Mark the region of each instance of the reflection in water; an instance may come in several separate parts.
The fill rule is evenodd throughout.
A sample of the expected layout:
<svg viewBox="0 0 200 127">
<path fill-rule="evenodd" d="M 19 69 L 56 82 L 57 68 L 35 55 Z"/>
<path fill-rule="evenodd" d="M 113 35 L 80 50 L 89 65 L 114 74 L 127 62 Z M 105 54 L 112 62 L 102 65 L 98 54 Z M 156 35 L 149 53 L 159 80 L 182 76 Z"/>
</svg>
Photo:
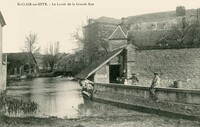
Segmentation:
<svg viewBox="0 0 200 127">
<path fill-rule="evenodd" d="M 78 105 L 83 104 L 83 99 L 80 91 L 81 89 L 77 82 L 69 81 L 65 80 L 67 79 L 61 78 L 37 78 L 39 79 L 35 79 L 27 81 L 20 81 L 16 83 L 10 83 L 8 86 L 7 93 L 6 91 L 7 96 L 12 96 L 16 98 L 21 98 L 25 101 L 32 101 L 37 102 L 37 103 L 39 107 L 39 112 L 36 113 L 35 116 L 56 116 L 62 118 L 66 117 L 69 118 L 77 118 L 79 114 L 77 110 L 78 110 Z"/>
<path fill-rule="evenodd" d="M 89 100 L 85 100 L 84 98 L 84 104 L 79 104 L 78 106 L 78 110 L 79 116 L 91 116 L 92 114 L 91 108 L 92 110 L 93 106 L 93 103 Z"/>
<path fill-rule="evenodd" d="M 56 116 L 60 118 L 77 118 L 87 116 L 116 116 L 121 114 L 126 115 L 133 115 L 138 114 L 138 112 L 122 109 L 107 105 L 98 103 L 95 103 L 88 100 L 84 100 L 81 93 L 81 88 L 77 82 L 71 81 L 66 80 L 68 79 L 62 78 L 36 78 L 38 79 L 27 80 L 16 82 L 10 83 L 8 84 L 8 88 L 6 92 L 6 96 L 13 98 L 21 99 L 26 102 L 36 102 L 38 106 L 38 112 L 29 114 L 28 115 L 33 115 L 34 116 L 41 117 Z M 15 116 L 28 116 L 26 115 L 28 114 L 18 114 Z"/>
</svg>

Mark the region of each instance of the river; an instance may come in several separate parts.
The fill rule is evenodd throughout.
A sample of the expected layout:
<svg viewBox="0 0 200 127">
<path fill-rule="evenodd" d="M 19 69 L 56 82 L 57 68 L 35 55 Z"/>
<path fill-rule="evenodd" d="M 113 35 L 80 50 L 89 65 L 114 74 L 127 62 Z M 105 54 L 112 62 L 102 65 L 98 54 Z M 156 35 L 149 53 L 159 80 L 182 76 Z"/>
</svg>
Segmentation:
<svg viewBox="0 0 200 127">
<path fill-rule="evenodd" d="M 74 81 L 70 81 L 65 78 L 35 78 L 37 79 L 28 80 L 24 80 L 8 83 L 7 92 L 6 90 L 6 95 L 10 97 L 14 97 L 26 101 L 36 102 L 38 105 L 38 110 L 36 113 L 24 114 L 25 113 L 10 114 L 8 115 L 20 117 L 28 116 L 45 117 L 54 116 L 60 118 L 79 118 L 87 116 L 96 116 L 100 117 L 105 116 L 113 116 L 136 115 L 138 114 L 143 115 L 148 115 L 150 114 L 141 113 L 131 110 L 129 110 L 123 109 L 108 105 L 84 100 L 81 93 L 81 88 L 78 83 Z"/>
</svg>

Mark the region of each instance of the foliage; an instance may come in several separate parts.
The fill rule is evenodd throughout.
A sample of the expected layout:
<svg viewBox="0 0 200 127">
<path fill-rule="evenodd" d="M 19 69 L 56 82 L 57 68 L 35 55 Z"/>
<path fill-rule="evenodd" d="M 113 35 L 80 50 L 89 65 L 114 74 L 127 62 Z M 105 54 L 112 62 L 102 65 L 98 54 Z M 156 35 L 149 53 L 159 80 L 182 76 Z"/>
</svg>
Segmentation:
<svg viewBox="0 0 200 127">
<path fill-rule="evenodd" d="M 49 47 L 46 48 L 45 55 L 43 57 L 43 63 L 46 68 L 50 67 L 50 70 L 53 71 L 54 65 L 58 63 L 57 62 L 62 58 L 62 54 L 60 57 L 59 53 L 60 47 L 60 43 L 61 42 L 57 41 L 53 43 L 51 43 L 53 42 L 49 43 Z"/>
<path fill-rule="evenodd" d="M 97 22 L 94 23 L 86 25 L 88 26 L 83 27 L 83 24 L 81 27 L 77 28 L 75 32 L 72 34 L 72 38 L 77 41 L 76 42 L 79 46 L 79 50 L 83 49 L 84 51 L 84 58 L 86 63 L 89 64 L 96 60 L 101 56 L 107 53 L 108 53 L 109 48 L 108 45 L 108 38 L 111 34 L 114 31 L 115 27 L 110 27 L 103 24 L 101 24 Z"/>
<path fill-rule="evenodd" d="M 96 60 L 101 56 L 107 53 L 108 53 L 109 48 L 108 45 L 108 39 L 111 34 L 114 30 L 114 28 L 108 27 L 101 24 L 95 23 L 88 25 L 85 29 L 85 42 L 84 47 L 85 53 L 87 58 L 86 58 L 89 63 L 91 63 Z"/>
<path fill-rule="evenodd" d="M 200 25 L 198 20 L 186 20 L 184 17 L 183 20 L 180 22 L 172 26 L 172 29 L 166 34 L 161 36 L 158 41 L 157 44 L 157 46 L 164 48 L 175 48 L 192 47 L 199 47 L 200 45 L 200 35 L 199 37 L 200 31 Z"/>
</svg>

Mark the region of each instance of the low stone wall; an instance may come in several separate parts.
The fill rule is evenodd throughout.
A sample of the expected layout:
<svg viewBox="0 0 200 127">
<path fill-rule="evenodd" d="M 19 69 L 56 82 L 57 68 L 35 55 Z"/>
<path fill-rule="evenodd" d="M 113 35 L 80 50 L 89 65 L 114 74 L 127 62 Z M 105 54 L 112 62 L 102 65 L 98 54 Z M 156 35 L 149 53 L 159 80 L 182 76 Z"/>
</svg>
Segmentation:
<svg viewBox="0 0 200 127">
<path fill-rule="evenodd" d="M 176 88 L 157 88 L 156 93 L 157 96 L 160 102 L 156 102 L 149 98 L 149 87 L 141 86 L 132 86 L 117 84 L 100 84 L 96 83 L 94 88 L 98 91 L 94 94 L 94 100 L 97 99 L 105 100 L 111 102 L 128 105 L 131 106 L 135 106 L 149 109 L 162 111 L 165 112 L 178 114 L 190 116 L 196 116 L 200 118 L 200 90 L 188 90 Z"/>
</svg>

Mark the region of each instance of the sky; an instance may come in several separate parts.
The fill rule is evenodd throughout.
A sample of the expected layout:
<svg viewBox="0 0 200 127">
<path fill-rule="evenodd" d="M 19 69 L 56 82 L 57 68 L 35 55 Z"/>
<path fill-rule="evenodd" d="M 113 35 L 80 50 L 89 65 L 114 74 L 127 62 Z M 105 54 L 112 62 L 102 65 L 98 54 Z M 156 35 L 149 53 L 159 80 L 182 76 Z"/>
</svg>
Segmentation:
<svg viewBox="0 0 200 127">
<path fill-rule="evenodd" d="M 77 46 L 71 36 L 76 30 L 79 27 L 83 24 L 86 24 L 87 18 L 97 18 L 102 16 L 111 17 L 119 19 L 125 17 L 143 14 L 150 13 L 175 10 L 177 6 L 185 6 L 186 9 L 195 9 L 200 8 L 200 0 L 0 0 L 0 9 L 6 22 L 6 26 L 3 27 L 3 53 L 14 52 L 20 52 L 24 45 L 25 38 L 30 32 L 37 33 L 38 39 L 38 45 L 43 49 L 47 46 L 49 42 L 60 41 L 60 52 L 72 53 Z M 49 6 L 23 6 L 18 4 L 35 3 L 40 3 L 45 1 Z M 95 5 L 79 5 L 82 3 L 91 3 Z M 71 3 L 71 5 L 66 5 L 60 6 L 56 4 L 65 4 Z M 52 3 L 57 5 L 53 7 Z"/>
</svg>

